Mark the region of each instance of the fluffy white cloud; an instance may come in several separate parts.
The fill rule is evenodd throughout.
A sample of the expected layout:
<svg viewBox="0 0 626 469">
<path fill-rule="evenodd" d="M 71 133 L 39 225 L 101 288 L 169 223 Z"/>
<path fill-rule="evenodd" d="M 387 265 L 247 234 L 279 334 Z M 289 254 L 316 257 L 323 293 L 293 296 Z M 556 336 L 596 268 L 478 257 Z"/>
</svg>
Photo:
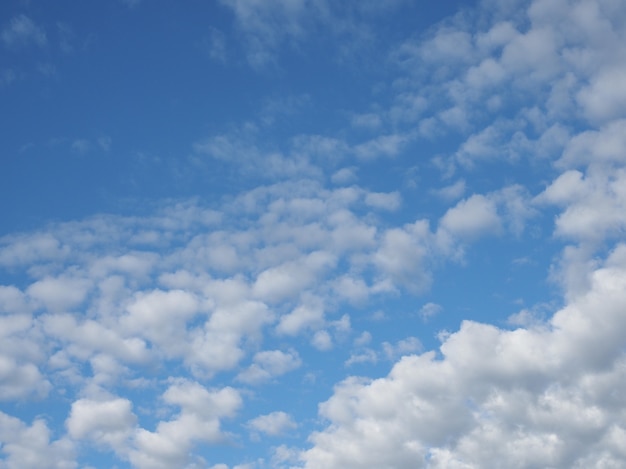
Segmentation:
<svg viewBox="0 0 626 469">
<path fill-rule="evenodd" d="M 293 350 L 286 352 L 278 350 L 270 350 L 256 353 L 253 359 L 253 364 L 238 375 L 237 379 L 248 384 L 259 384 L 284 374 L 300 367 L 302 362 L 297 352 Z"/>
<path fill-rule="evenodd" d="M 240 395 L 235 389 L 228 387 L 217 390 L 208 390 L 198 383 L 183 379 L 176 379 L 163 395 L 164 401 L 169 404 L 179 406 L 182 410 L 173 420 L 159 422 L 154 432 L 142 428 L 137 430 L 132 439 L 132 445 L 128 457 L 134 466 L 140 469 L 156 469 L 174 467 L 186 467 L 186 464 L 193 462 L 190 452 L 194 444 L 201 442 L 214 443 L 223 440 L 226 436 L 220 428 L 220 419 L 233 416 L 240 407 L 242 402 Z"/>
<path fill-rule="evenodd" d="M 51 441 L 51 432 L 44 420 L 37 419 L 29 426 L 20 420 L 0 411 L 0 450 L 5 456 L 0 463 L 0 467 L 8 469 L 76 469 L 78 465 L 75 460 L 75 449 L 73 443 L 66 438 Z"/>
<path fill-rule="evenodd" d="M 253 293 L 260 299 L 270 302 L 277 302 L 294 296 L 313 283 L 323 271 L 331 267 L 335 262 L 335 258 L 331 254 L 321 251 L 317 251 L 308 255 L 300 261 L 286 263 L 282 265 L 265 270 L 258 276 L 253 288 Z"/>
<path fill-rule="evenodd" d="M 0 239 L 0 265 L 11 267 L 19 265 L 32 265 L 36 263 L 54 260 L 61 260 L 69 254 L 69 247 L 64 245 L 55 237 L 50 233 L 44 232 L 30 235 L 14 236 L 7 236 Z"/>
<path fill-rule="evenodd" d="M 76 439 L 89 439 L 98 444 L 109 446 L 119 452 L 123 452 L 127 441 L 133 430 L 137 420 L 132 411 L 132 404 L 129 400 L 121 398 L 112 398 L 105 400 L 79 399 L 72 404 L 71 411 L 66 423 L 69 435 Z"/>
<path fill-rule="evenodd" d="M 570 170 L 563 173 L 536 199 L 540 202 L 547 202 L 567 207 L 556 219 L 557 234 L 576 240 L 584 240 L 598 242 L 607 238 L 611 238 L 622 233 L 626 224 L 626 192 L 623 187 L 626 182 L 626 172 L 622 167 L 618 169 L 602 168 L 591 168 L 585 174 L 577 170 Z"/>
<path fill-rule="evenodd" d="M 624 451 L 614 443 L 621 440 L 626 424 L 623 412 L 614 412 L 624 400 L 609 390 L 624 386 L 623 334 L 626 330 L 626 322 L 620 313 L 626 305 L 626 246 L 618 246 L 601 268 L 591 272 L 591 287 L 554 315 L 549 322 L 528 328 L 505 330 L 485 324 L 466 321 L 459 330 L 443 340 L 440 360 L 433 352 L 401 358 L 387 377 L 374 380 L 349 378 L 336 387 L 334 395 L 320 407 L 320 415 L 331 422 L 327 429 L 311 435 L 312 448 L 302 453 L 302 467 L 315 468 L 416 467 L 486 467 L 492 465 L 511 467 L 600 467 L 604 464 L 622 464 Z"/>
<path fill-rule="evenodd" d="M 626 79 L 626 67 L 618 67 L 608 68 L 593 76 L 591 84 L 583 89 L 578 93 L 577 98 L 583 109 L 591 122 L 605 122 L 611 119 L 625 117 L 626 99 L 626 92 L 624 89 L 623 84 Z"/>
<path fill-rule="evenodd" d="M 379 269 L 391 278 L 393 282 L 411 289 L 418 291 L 424 290 L 430 286 L 431 278 L 428 262 L 428 256 L 431 234 L 427 220 L 422 220 L 413 224 L 407 225 L 403 228 L 395 228 L 387 230 L 383 235 L 381 244 L 373 259 Z"/>
<path fill-rule="evenodd" d="M 116 329 L 109 328 L 97 321 L 89 319 L 80 322 L 73 316 L 69 314 L 53 314 L 43 316 L 41 320 L 44 330 L 49 336 L 68 343 L 67 352 L 80 359 L 86 359 L 98 352 L 104 352 L 128 362 L 142 363 L 148 359 L 148 353 L 145 340 L 138 337 L 123 337 Z"/>
<path fill-rule="evenodd" d="M 277 411 L 269 414 L 259 416 L 248 421 L 246 425 L 251 430 L 258 433 L 262 433 L 271 436 L 276 436 L 280 435 L 286 431 L 297 428 L 297 425 L 290 415 L 281 411 Z"/>
<path fill-rule="evenodd" d="M 23 292 L 14 286 L 8 286 L 0 285 L 0 312 L 3 314 L 7 314 L 11 313 L 15 314 L 26 313 L 30 312 L 31 307 L 27 303 L 28 301 Z"/>
<path fill-rule="evenodd" d="M 619 391 L 626 383 L 624 351 L 626 295 L 626 246 L 618 246 L 626 226 L 624 88 L 624 7 L 616 0 L 487 0 L 473 14 L 463 12 L 407 42 L 391 55 L 404 75 L 379 86 L 364 111 L 344 111 L 351 128 L 332 136 L 299 134 L 276 146 L 265 136 L 277 112 L 265 109 L 261 119 L 196 144 L 191 159 L 199 168 L 232 160 L 247 177 L 289 181 L 256 187 L 222 203 L 218 212 L 195 200 L 169 204 L 148 217 L 96 216 L 79 222 L 50 224 L 43 233 L 4 236 L 0 241 L 0 264 L 15 285 L 0 285 L 0 400 L 20 402 L 45 397 L 51 390 L 73 403 L 66 419 L 67 436 L 53 436 L 41 419 L 29 425 L 0 412 L 1 467 L 75 467 L 72 439 L 114 451 L 118 458 L 137 468 L 202 467 L 227 468 L 196 455 L 195 447 L 230 440 L 222 420 L 236 416 L 245 396 L 260 397 L 260 388 L 240 392 L 224 384 L 231 378 L 250 386 L 272 381 L 302 366 L 310 354 L 332 349 L 350 356 L 331 361 L 365 373 L 368 365 L 395 362 L 389 375 L 377 379 L 349 377 L 337 385 L 331 398 L 318 407 L 324 426 L 311 434 L 309 450 L 277 446 L 271 465 L 313 468 L 622 467 L 626 458 L 626 403 Z M 371 312 L 390 299 L 386 318 L 393 318 L 406 290 L 418 294 L 428 289 L 448 260 L 460 261 L 472 242 L 498 233 L 526 242 L 548 232 L 546 216 L 528 234 L 527 222 L 541 211 L 556 212 L 553 244 L 574 242 L 555 257 L 549 275 L 563 287 L 565 305 L 547 319 L 524 312 L 509 318 L 514 330 L 469 319 L 457 330 L 440 333 L 440 349 L 424 353 L 414 330 L 373 343 L 372 334 L 360 333 Z M 297 46 L 321 23 L 351 31 L 358 19 L 378 14 L 385 8 L 373 2 L 277 1 L 225 1 L 243 34 L 249 62 L 260 68 L 275 60 L 277 49 L 288 43 Z M 399 192 L 381 192 L 364 169 L 380 156 L 391 156 L 400 168 L 418 148 L 422 159 L 407 171 L 414 190 L 430 176 L 429 160 L 442 177 L 426 203 L 404 204 Z M 24 15 L 6 24 L 1 36 L 6 46 L 46 43 L 45 33 Z M 291 415 L 278 410 L 249 420 L 244 426 L 254 434 L 279 436 L 297 427 Z M 168 386 L 158 399 L 131 403 L 135 388 L 149 382 L 152 387 Z M 105 139 L 73 142 L 76 151 L 111 146 Z M 431 141 L 447 139 L 443 154 L 429 155 Z M 417 313 L 426 319 L 442 309 L 429 302 Z M 376 190 L 351 186 L 357 173 Z M 144 429 L 134 411 L 157 419 Z M 328 170 L 334 188 L 324 187 L 321 166 Z M 540 172 L 542 188 L 527 182 Z M 346 10 L 341 26 L 332 14 Z M 349 158 L 359 159 L 363 167 L 352 167 Z M 334 378 L 319 373 L 321 383 Z"/>
<path fill-rule="evenodd" d="M 501 226 L 495 203 L 486 197 L 481 195 L 474 195 L 460 202 L 454 207 L 448 210 L 440 221 L 440 226 L 455 236 L 471 238 L 486 233 L 497 233 Z"/>
<path fill-rule="evenodd" d="M 32 363 L 20 363 L 11 356 L 0 354 L 0 400 L 10 400 L 23 398 L 32 395 L 43 397 L 48 394 L 51 388 L 51 384 L 41 373 L 37 366 Z"/>
<path fill-rule="evenodd" d="M 203 309 L 201 301 L 192 294 L 181 290 L 175 290 L 167 291 L 155 290 L 147 293 L 137 294 L 131 303 L 127 306 L 128 314 L 120 319 L 120 324 L 124 331 L 131 334 L 139 333 L 170 355 L 183 355 L 188 345 L 186 341 L 186 322 Z"/>
<path fill-rule="evenodd" d="M 59 278 L 46 277 L 30 285 L 27 290 L 30 297 L 50 311 L 59 312 L 70 310 L 80 305 L 84 300 L 91 285 L 89 280 L 64 276 Z"/>
<path fill-rule="evenodd" d="M 331 335 L 325 330 L 318 330 L 313 336 L 311 342 L 313 346 L 317 349 L 321 351 L 327 351 L 332 349 L 333 343 Z"/>
<path fill-rule="evenodd" d="M 304 302 L 289 313 L 281 317 L 276 329 L 279 334 L 296 335 L 306 328 L 320 326 L 324 323 L 324 310 L 322 301 L 318 298 L 312 297 L 305 297 Z"/>
</svg>

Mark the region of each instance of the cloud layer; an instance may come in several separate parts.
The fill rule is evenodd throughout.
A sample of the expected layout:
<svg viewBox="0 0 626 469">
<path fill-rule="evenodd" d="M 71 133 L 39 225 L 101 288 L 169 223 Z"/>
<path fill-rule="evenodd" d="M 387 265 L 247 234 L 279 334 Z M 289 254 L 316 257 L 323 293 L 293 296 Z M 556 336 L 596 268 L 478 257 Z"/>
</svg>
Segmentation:
<svg viewBox="0 0 626 469">
<path fill-rule="evenodd" d="M 428 468 L 618 468 L 626 466 L 626 355 L 626 189 L 626 51 L 626 8 L 617 0 L 483 1 L 412 35 L 375 37 L 382 20 L 410 8 L 409 2 L 355 2 L 223 0 L 219 6 L 233 24 L 211 29 L 222 66 L 250 67 L 255 78 L 289 73 L 289 59 L 327 41 L 337 45 L 330 60 L 351 71 L 364 67 L 372 93 L 355 108 L 332 111 L 334 131 L 301 117 L 320 112 L 315 93 L 266 101 L 258 113 L 188 141 L 174 173 L 186 182 L 214 172 L 235 188 L 216 197 L 184 196 L 159 200 L 130 214 L 98 214 L 7 233 L 0 242 L 0 468 L 74 468 L 123 463 L 135 468 L 289 469 Z M 19 12 L 0 27 L 6 54 L 45 54 L 68 29 Z M 94 147 L 113 154 L 110 137 L 62 139 L 71 158 L 94 158 Z M 367 50 L 384 59 L 384 71 L 368 68 Z M 138 14 L 150 2 L 126 2 Z M 548 285 L 554 295 L 538 293 L 536 284 Z M 232 65 L 233 50 L 239 50 L 242 60 Z"/>
</svg>

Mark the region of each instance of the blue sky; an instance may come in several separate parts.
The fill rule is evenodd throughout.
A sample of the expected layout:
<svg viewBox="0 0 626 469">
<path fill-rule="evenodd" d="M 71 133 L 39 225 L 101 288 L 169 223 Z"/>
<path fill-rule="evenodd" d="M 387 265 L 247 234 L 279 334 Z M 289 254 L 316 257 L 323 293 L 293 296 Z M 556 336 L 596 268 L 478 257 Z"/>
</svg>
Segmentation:
<svg viewBox="0 0 626 469">
<path fill-rule="evenodd" d="M 15 0 L 0 5 L 0 310 L 0 468 L 274 469 L 453 468 L 617 468 L 626 466 L 626 355 L 626 8 L 620 0 L 521 0 L 445 1 L 433 6 L 407 0 L 377 1 L 277 0 L 54 2 Z"/>
</svg>

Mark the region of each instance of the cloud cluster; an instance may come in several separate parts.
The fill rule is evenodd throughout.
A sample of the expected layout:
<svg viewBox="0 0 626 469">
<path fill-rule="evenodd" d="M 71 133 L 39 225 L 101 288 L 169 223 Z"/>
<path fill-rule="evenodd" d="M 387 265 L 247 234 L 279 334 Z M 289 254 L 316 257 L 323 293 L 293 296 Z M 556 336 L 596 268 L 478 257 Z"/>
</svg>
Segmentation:
<svg viewBox="0 0 626 469">
<path fill-rule="evenodd" d="M 67 439 L 85 441 L 101 449 L 108 448 L 137 467 L 170 467 L 185 462 L 194 443 L 215 442 L 227 437 L 220 429 L 220 419 L 231 417 L 241 404 L 240 392 L 227 386 L 211 391 L 197 381 L 212 378 L 221 372 L 238 371 L 236 382 L 255 387 L 299 368 L 303 362 L 296 348 L 263 349 L 263 336 L 269 332 L 286 338 L 294 344 L 304 338 L 320 351 L 330 350 L 351 331 L 350 316 L 333 317 L 341 304 L 359 305 L 371 297 L 426 287 L 436 259 L 456 258 L 466 244 L 506 224 L 499 193 L 477 197 L 476 211 L 490 213 L 468 230 L 459 212 L 474 199 L 463 200 L 444 215 L 433 232 L 425 219 L 400 227 L 383 227 L 385 214 L 400 204 L 399 193 L 370 192 L 355 186 L 327 189 L 313 181 L 304 180 L 261 187 L 240 195 L 217 211 L 192 201 L 166 206 L 154 215 L 143 217 L 97 216 L 83 221 L 57 224 L 40 233 L 14 234 L 1 239 L 0 261 L 7 272 L 24 272 L 25 278 L 0 288 L 3 344 L 0 350 L 2 384 L 0 396 L 4 401 L 48 396 L 50 392 L 75 396 L 66 422 Z M 153 431 L 142 427 L 131 400 L 123 396 L 139 386 L 160 386 L 159 380 L 145 378 L 164 365 L 181 369 L 181 378 L 172 378 L 161 397 L 164 403 L 182 408 L 175 418 L 160 421 Z M 392 360 L 419 347 L 419 342 L 414 339 L 383 346 L 383 355 Z M 249 424 L 259 433 L 276 433 L 264 419 Z M 287 429 L 292 422 L 282 419 L 273 426 Z"/>
<path fill-rule="evenodd" d="M 561 210 L 555 220 L 554 235 L 574 244 L 566 247 L 552 273 L 564 288 L 566 304 L 545 321 L 536 320 L 513 330 L 465 320 L 457 332 L 442 334 L 439 350 L 400 358 L 387 377 L 376 379 L 351 377 L 338 384 L 332 397 L 318 408 L 328 426 L 310 435 L 311 448 L 290 459 L 290 467 L 317 468 L 413 467 L 436 468 L 520 467 L 623 467 L 626 424 L 621 393 L 615 391 L 626 385 L 624 346 L 626 295 L 626 248 L 621 241 L 625 196 L 622 186 L 625 157 L 622 125 L 621 90 L 616 89 L 623 48 L 615 47 L 624 38 L 624 10 L 611 1 L 548 1 L 522 2 L 525 30 L 496 14 L 487 30 L 469 35 L 471 20 L 461 15 L 433 32 L 431 40 L 406 42 L 399 54 L 409 71 L 430 62 L 443 86 L 432 85 L 433 90 L 444 90 L 451 107 L 431 120 L 429 128 L 488 121 L 490 112 L 518 113 L 511 118 L 499 118 L 474 130 L 447 164 L 471 169 L 484 159 L 552 158 L 558 176 L 528 204 L 509 203 L 514 213 L 530 215 L 533 210 L 556 206 Z M 494 207 L 494 198 L 479 194 L 464 199 L 441 218 L 438 228 L 471 237 L 484 230 L 497 231 L 501 222 Z M 533 97 L 523 106 L 510 107 L 517 91 Z M 611 248 L 604 259 L 598 258 L 598 249 Z M 487 100 L 488 107 L 477 106 L 478 100 Z M 535 98 L 545 96 L 545 106 Z M 512 93 L 504 93 L 504 82 Z M 614 96 L 613 104 L 604 98 Z M 570 121 L 563 115 L 576 116 Z"/>
<path fill-rule="evenodd" d="M 509 330 L 470 321 L 464 322 L 459 331 L 443 337 L 439 357 L 433 352 L 403 357 L 387 376 L 376 380 L 349 378 L 338 385 L 331 399 L 320 405 L 320 414 L 330 423 L 326 429 L 310 436 L 313 448 L 302 453 L 303 467 L 310 468 L 427 467 L 619 467 L 624 459 L 623 445 L 626 434 L 623 397 L 617 390 L 625 385 L 623 345 L 626 321 L 622 313 L 626 305 L 626 246 L 619 244 L 601 267 L 591 272 L 591 288 L 559 311 L 547 322 L 532 327 Z"/>
<path fill-rule="evenodd" d="M 192 161 L 201 166 L 204 157 L 237 164 L 241 174 L 265 174 L 271 182 L 210 205 L 197 199 L 163 202 L 156 211 L 133 216 L 97 215 L 83 220 L 52 224 L 36 232 L 11 234 L 0 239 L 0 400 L 11 405 L 50 398 L 64 402 L 61 430 L 53 432 L 43 416 L 23 420 L 0 411 L 0 467 L 76 468 L 83 447 L 108 453 L 138 469 L 181 467 L 228 469 L 195 450 L 199 445 L 240 444 L 238 431 L 249 431 L 251 441 L 283 437 L 291 430 L 308 433 L 308 446 L 276 446 L 272 458 L 236 466 L 302 469 L 542 467 L 567 468 L 619 468 L 626 462 L 626 364 L 623 339 L 626 335 L 626 160 L 625 69 L 626 11 L 616 0 L 523 0 L 511 2 L 484 1 L 476 10 L 459 12 L 422 36 L 404 40 L 389 56 L 403 76 L 393 82 L 391 103 L 348 115 L 350 130 L 367 136 L 360 141 L 310 134 L 293 136 L 284 149 L 260 143 L 261 125 L 248 124 L 194 144 Z M 465 262 L 474 243 L 501 238 L 523 239 L 538 218 L 529 236 L 548 230 L 563 249 L 555 258 L 548 275 L 562 288 L 563 300 L 545 319 L 531 317 L 526 310 L 497 325 L 466 319 L 457 330 L 440 332 L 437 350 L 426 350 L 412 329 L 377 343 L 363 325 L 370 306 L 429 291 L 445 263 Z M 300 41 L 322 23 L 337 33 L 356 30 L 356 18 L 372 17 L 383 8 L 370 1 L 338 8 L 325 1 L 226 1 L 248 45 L 250 63 L 258 68 L 274 60 L 282 43 Z M 316 377 L 307 360 L 348 343 L 354 344 L 338 367 L 351 373 L 363 364 L 392 363 L 391 371 L 378 378 L 349 376 L 336 384 L 330 398 L 319 404 L 319 425 L 314 430 L 285 407 L 250 414 L 239 427 L 230 423 L 263 388 L 298 374 L 310 382 Z M 400 189 L 384 192 L 355 185 L 359 164 L 373 164 L 379 156 L 398 157 L 414 143 L 452 135 L 450 146 L 427 162 L 440 173 L 442 187 L 425 191 L 440 203 L 428 216 L 407 216 L 401 209 L 410 203 Z M 46 44 L 46 34 L 23 14 L 5 24 L 1 37 L 7 48 Z M 423 320 L 435 319 L 444 308 L 433 300 L 416 311 Z M 536 167 L 547 170 L 542 186 L 528 183 L 523 172 Z M 501 178 L 487 169 L 508 164 L 514 178 Z M 72 145 L 79 154 L 95 144 L 78 139 Z M 345 14 L 343 27 L 337 19 L 337 8 Z M 476 173 L 487 183 L 471 185 Z M 553 224 L 537 225 L 554 215 Z M 98 143 L 107 151 L 110 138 Z"/>
</svg>

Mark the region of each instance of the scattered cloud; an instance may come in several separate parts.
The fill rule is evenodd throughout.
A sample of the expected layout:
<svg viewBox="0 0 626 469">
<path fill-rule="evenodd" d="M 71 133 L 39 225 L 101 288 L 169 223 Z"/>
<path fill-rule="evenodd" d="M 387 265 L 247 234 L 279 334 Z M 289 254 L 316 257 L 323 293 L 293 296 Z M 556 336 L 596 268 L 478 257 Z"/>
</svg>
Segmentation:
<svg viewBox="0 0 626 469">
<path fill-rule="evenodd" d="M 302 362 L 298 354 L 294 349 L 287 352 L 283 352 L 279 350 L 272 350 L 270 351 L 264 351 L 256 353 L 253 359 L 253 364 L 248 368 L 239 374 L 237 378 L 238 380 L 247 384 L 259 384 L 267 381 L 299 368 Z"/>
<path fill-rule="evenodd" d="M 297 428 L 297 424 L 289 414 L 281 411 L 276 411 L 269 414 L 259 416 L 247 422 L 247 426 L 251 431 L 264 434 L 270 436 L 278 436 L 283 434 L 287 431 Z"/>
<path fill-rule="evenodd" d="M 626 400 L 618 391 L 626 386 L 626 244 L 626 207 L 624 49 L 626 11 L 612 0 L 484 0 L 413 36 L 381 26 L 395 10 L 403 15 L 410 2 L 359 2 L 222 0 L 220 13 L 233 15 L 198 34 L 213 61 L 228 62 L 243 48 L 248 67 L 226 67 L 207 60 L 207 67 L 250 80 L 229 111 L 259 106 L 234 123 L 213 121 L 179 161 L 202 177 L 224 178 L 228 191 L 189 198 L 194 189 L 133 211 L 53 222 L 20 232 L 10 227 L 0 241 L 0 467 L 85 468 L 91 454 L 105 453 L 118 464 L 143 469 L 179 467 L 223 469 L 317 469 L 499 467 L 623 467 L 626 460 Z M 19 15 L 1 24 L 0 36 L 7 53 L 53 54 L 50 42 L 58 37 L 62 53 L 71 53 L 73 25 Z M 275 96 L 304 56 L 316 64 L 323 54 L 330 81 L 338 70 L 358 76 L 364 87 L 314 90 L 302 75 L 280 99 Z M 22 145 L 84 155 L 106 152 L 112 161 L 127 149 L 126 139 L 96 133 L 87 138 L 28 137 L 50 145 Z M 0 86 L 22 84 L 38 97 L 19 66 L 0 71 Z M 347 51 L 359 48 L 377 67 L 346 67 Z M 248 434 L 250 455 L 219 463 L 222 453 L 238 447 Z M 62 70 L 47 58 L 38 64 L 43 74 Z M 311 56 L 309 48 L 324 42 L 334 46 Z M 34 160 L 36 151 L 21 151 L 19 163 Z M 29 211 L 16 197 L 15 210 Z"/>
<path fill-rule="evenodd" d="M 430 302 L 423 305 L 420 309 L 418 313 L 423 320 L 426 321 L 435 316 L 441 313 L 444 307 L 436 303 Z"/>
<path fill-rule="evenodd" d="M 1 37 L 6 47 L 11 48 L 16 48 L 33 44 L 40 47 L 47 45 L 47 39 L 45 31 L 38 26 L 27 15 L 21 14 L 12 18 L 9 22 L 2 30 Z"/>
</svg>

